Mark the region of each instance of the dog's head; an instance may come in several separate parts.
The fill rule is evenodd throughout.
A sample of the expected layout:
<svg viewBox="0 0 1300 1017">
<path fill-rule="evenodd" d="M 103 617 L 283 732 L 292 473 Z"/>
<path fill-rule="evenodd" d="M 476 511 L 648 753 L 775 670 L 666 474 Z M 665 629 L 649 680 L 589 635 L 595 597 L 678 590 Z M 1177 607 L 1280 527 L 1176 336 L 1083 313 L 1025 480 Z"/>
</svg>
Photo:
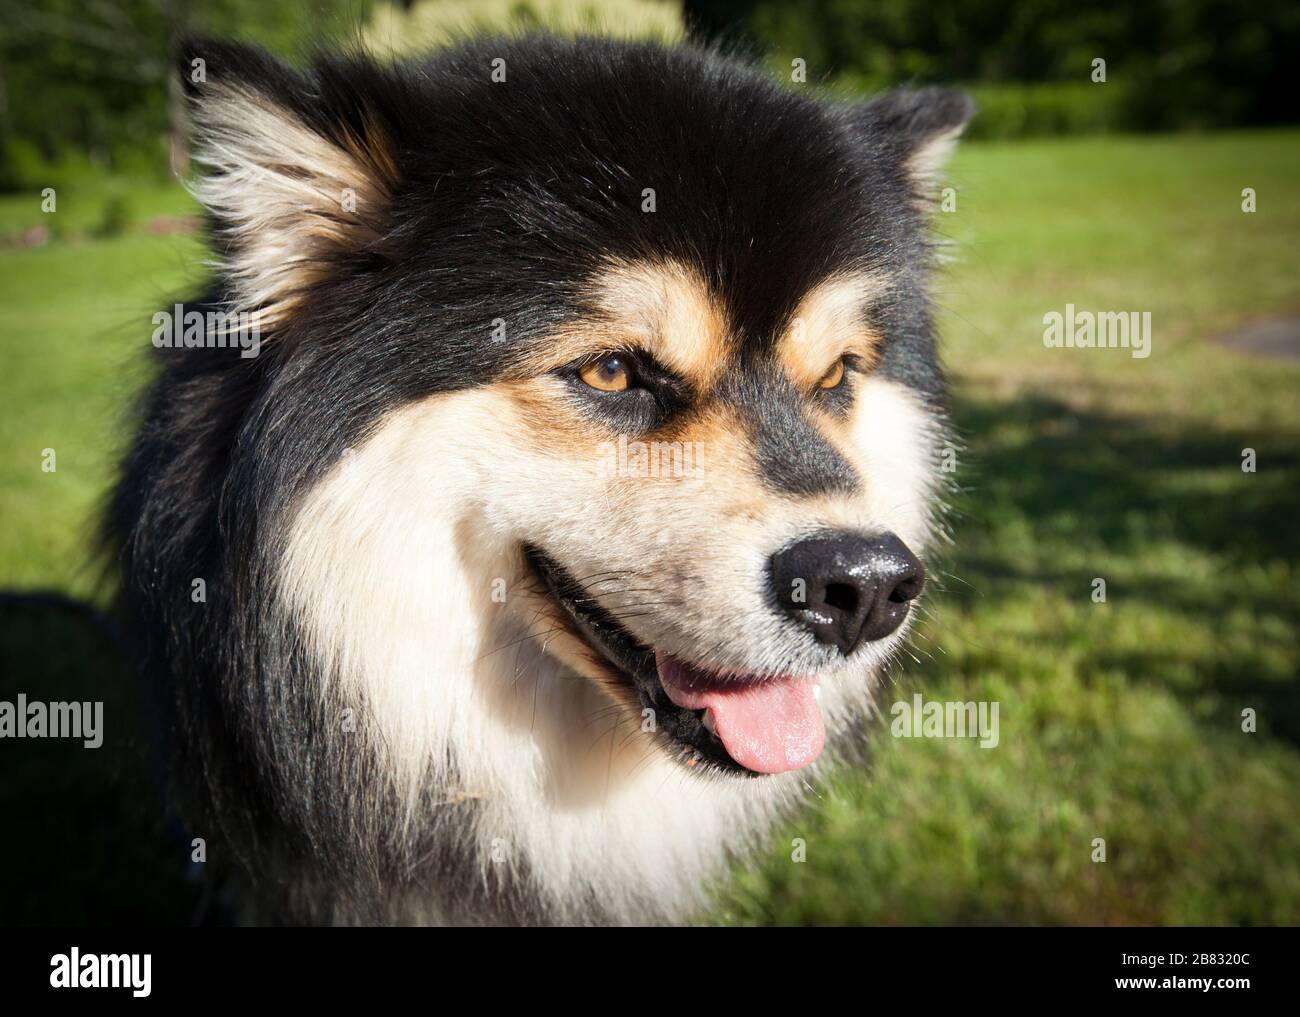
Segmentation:
<svg viewBox="0 0 1300 1017">
<path fill-rule="evenodd" d="M 604 703 L 635 745 L 653 745 L 701 772 L 746 774 L 797 770 L 816 759 L 826 738 L 862 715 L 872 677 L 898 648 L 924 579 L 940 470 L 943 387 L 923 285 L 932 253 L 927 222 L 939 163 L 972 111 L 966 98 L 939 90 L 889 94 L 866 104 L 831 103 L 713 54 L 647 45 L 537 40 L 473 43 L 406 69 L 331 59 L 300 75 L 251 50 L 197 42 L 183 60 L 204 174 L 197 191 L 211 212 L 226 300 L 257 315 L 263 334 L 258 397 L 244 429 L 262 490 L 278 500 L 289 536 L 276 550 L 281 593 L 309 646 L 388 723 L 384 740 L 414 745 L 482 702 L 500 705 L 516 738 L 544 680 L 565 701 L 571 735 Z M 430 684 L 462 682 L 463 689 L 429 695 Z"/>
</svg>

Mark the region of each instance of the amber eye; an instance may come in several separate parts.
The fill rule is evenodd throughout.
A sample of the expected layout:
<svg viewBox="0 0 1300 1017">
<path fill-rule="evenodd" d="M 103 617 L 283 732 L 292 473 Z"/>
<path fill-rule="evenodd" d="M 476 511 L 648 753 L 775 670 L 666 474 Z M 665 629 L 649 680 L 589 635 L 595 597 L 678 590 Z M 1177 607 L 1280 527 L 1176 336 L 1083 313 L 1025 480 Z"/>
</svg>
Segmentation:
<svg viewBox="0 0 1300 1017">
<path fill-rule="evenodd" d="M 818 388 L 825 390 L 830 390 L 839 387 L 843 381 L 845 374 L 845 363 L 843 357 L 834 363 L 818 382 Z"/>
<path fill-rule="evenodd" d="M 593 388 L 605 392 L 619 392 L 627 390 L 631 384 L 631 372 L 623 359 L 616 355 L 608 355 L 582 368 L 578 375 L 584 383 Z"/>
</svg>

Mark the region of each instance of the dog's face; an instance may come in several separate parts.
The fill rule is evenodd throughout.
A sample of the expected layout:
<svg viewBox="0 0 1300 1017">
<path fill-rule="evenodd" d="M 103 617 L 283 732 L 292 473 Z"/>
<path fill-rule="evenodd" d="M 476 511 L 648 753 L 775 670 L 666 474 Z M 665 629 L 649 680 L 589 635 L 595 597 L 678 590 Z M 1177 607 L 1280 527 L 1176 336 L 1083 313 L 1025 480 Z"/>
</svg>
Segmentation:
<svg viewBox="0 0 1300 1017">
<path fill-rule="evenodd" d="M 284 419 L 317 436 L 301 445 L 302 476 L 286 483 L 282 590 L 312 645 L 344 683 L 356 676 L 372 710 L 393 718 L 387 740 L 419 742 L 421 725 L 444 725 L 454 702 L 514 703 L 521 665 L 578 694 L 571 727 L 605 704 L 638 752 L 649 746 L 704 774 L 745 776 L 802 769 L 864 712 L 872 678 L 898 647 L 925 579 L 942 445 L 942 387 L 923 287 L 929 256 L 924 208 L 938 160 L 971 113 L 967 101 L 947 93 L 892 94 L 863 107 L 837 107 L 781 89 L 718 57 L 646 47 L 532 43 L 470 46 L 417 71 L 328 64 L 301 78 L 246 50 L 207 47 L 205 82 L 190 85 L 207 176 L 200 189 L 226 261 L 227 298 L 262 315 L 265 399 L 252 426 L 269 445 Z M 494 687 L 447 694 L 435 709 L 421 697 L 433 670 Z M 504 651 L 513 668 L 483 670 L 481 662 Z"/>
<path fill-rule="evenodd" d="M 896 645 L 925 573 L 917 556 L 929 540 L 935 422 L 921 401 L 875 373 L 884 339 L 870 313 L 890 285 L 884 277 L 860 272 L 828 277 L 801 296 L 787 319 L 749 341 L 701 276 L 678 263 L 614 265 L 589 280 L 597 313 L 566 326 L 527 378 L 493 385 L 493 417 L 509 425 L 484 439 L 491 448 L 512 443 L 525 466 L 494 479 L 492 516 L 517 537 L 542 588 L 524 604 L 536 632 L 549 634 L 548 651 L 603 687 L 646 726 L 646 734 L 687 764 L 766 773 L 800 768 L 816 759 L 824 742 L 824 711 L 840 721 L 867 696 L 866 682 Z"/>
</svg>

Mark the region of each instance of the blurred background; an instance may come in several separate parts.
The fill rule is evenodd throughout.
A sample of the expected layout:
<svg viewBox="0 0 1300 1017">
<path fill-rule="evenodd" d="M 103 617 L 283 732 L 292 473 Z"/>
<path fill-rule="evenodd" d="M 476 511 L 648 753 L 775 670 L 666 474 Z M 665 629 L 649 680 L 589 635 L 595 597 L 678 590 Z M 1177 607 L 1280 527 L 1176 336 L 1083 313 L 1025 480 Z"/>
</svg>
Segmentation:
<svg viewBox="0 0 1300 1017">
<path fill-rule="evenodd" d="M 130 428 L 131 399 L 143 382 L 151 313 L 193 292 L 206 273 L 197 211 L 183 187 L 185 126 L 167 54 L 187 32 L 246 38 L 293 60 L 334 39 L 392 56 L 412 55 L 479 28 L 717 40 L 750 55 L 791 88 L 824 88 L 847 101 L 891 85 L 941 82 L 969 88 L 981 108 L 950 168 L 951 193 L 934 226 L 952 244 L 935 286 L 960 435 L 952 536 L 907 667 L 882 693 L 870 771 L 841 774 L 745 868 L 719 887 L 706 923 L 1300 924 L 1300 583 L 1300 271 L 1300 120 L 1295 103 L 1300 6 L 1280 0 L 1145 0 L 1135 3 L 957 0 L 610 0 L 420 0 L 406 5 L 343 0 L 0 0 L 0 699 L 104 700 L 106 744 L 90 752 L 59 741 L 0 741 L 0 924 L 190 921 L 203 908 L 181 832 L 163 820 L 154 761 L 93 554 L 94 517 Z M 890 737 L 888 707 L 918 690 L 928 699 L 998 701 L 1000 742 Z M 1045 348 L 1043 315 L 1066 308 L 1152 312 L 1151 354 Z M 806 862 L 791 861 L 792 839 L 806 841 Z"/>
</svg>

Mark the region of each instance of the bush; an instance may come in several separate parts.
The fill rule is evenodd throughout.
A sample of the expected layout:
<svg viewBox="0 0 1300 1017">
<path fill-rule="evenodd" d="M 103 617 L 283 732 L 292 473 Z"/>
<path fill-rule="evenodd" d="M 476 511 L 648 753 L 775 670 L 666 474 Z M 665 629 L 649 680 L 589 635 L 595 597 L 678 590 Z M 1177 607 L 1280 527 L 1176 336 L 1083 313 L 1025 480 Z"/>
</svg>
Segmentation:
<svg viewBox="0 0 1300 1017">
<path fill-rule="evenodd" d="M 1102 84 L 1076 83 L 1029 85 L 976 85 L 969 89 L 977 101 L 978 112 L 968 128 L 967 137 L 989 139 L 1111 132 L 1133 126 L 1127 90 L 1115 82 Z"/>
<path fill-rule="evenodd" d="M 475 32 L 515 33 L 543 29 L 563 35 L 596 34 L 675 41 L 685 35 L 680 5 L 659 0 L 463 0 L 424 0 L 408 10 L 399 10 L 391 3 L 378 3 L 362 34 L 365 45 L 375 53 L 404 55 L 418 53 Z"/>
<path fill-rule="evenodd" d="M 1300 8 L 1291 0 L 1134 0 L 1125 4 L 1095 0 L 1023 0 L 1011 6 L 991 0 L 686 0 L 687 20 L 706 36 L 719 36 L 771 57 L 772 65 L 788 77 L 792 57 L 806 60 L 809 82 L 827 78 L 872 91 L 891 85 L 976 82 L 986 110 L 973 131 L 988 137 L 1117 129 L 1156 130 L 1296 123 L 1297 66 L 1293 55 L 1300 46 Z M 1089 89 L 1092 62 L 1099 57 L 1108 61 L 1108 83 Z"/>
<path fill-rule="evenodd" d="M 108 197 L 104 203 L 101 219 L 94 232 L 97 237 L 104 238 L 119 236 L 127 231 L 131 224 L 133 219 L 131 204 L 128 198 L 122 194 L 113 194 Z"/>
</svg>

